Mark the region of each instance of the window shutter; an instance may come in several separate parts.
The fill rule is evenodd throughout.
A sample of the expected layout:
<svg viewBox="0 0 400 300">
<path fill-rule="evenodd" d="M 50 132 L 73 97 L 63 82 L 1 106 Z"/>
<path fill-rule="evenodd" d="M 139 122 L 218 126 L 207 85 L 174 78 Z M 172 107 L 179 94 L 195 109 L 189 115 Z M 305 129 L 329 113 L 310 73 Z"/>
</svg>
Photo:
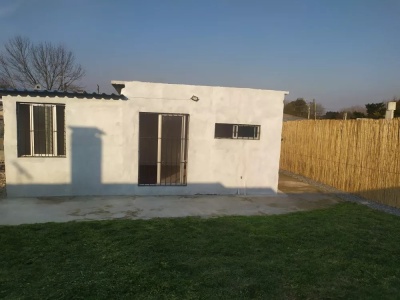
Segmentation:
<svg viewBox="0 0 400 300">
<path fill-rule="evenodd" d="M 31 146 L 30 129 L 30 109 L 29 105 L 17 103 L 17 138 L 18 152 L 18 156 L 31 155 L 31 149 L 30 144 Z"/>
<path fill-rule="evenodd" d="M 57 154 L 58 156 L 62 156 L 66 155 L 65 138 L 65 106 L 57 105 L 56 108 L 57 131 Z"/>
</svg>

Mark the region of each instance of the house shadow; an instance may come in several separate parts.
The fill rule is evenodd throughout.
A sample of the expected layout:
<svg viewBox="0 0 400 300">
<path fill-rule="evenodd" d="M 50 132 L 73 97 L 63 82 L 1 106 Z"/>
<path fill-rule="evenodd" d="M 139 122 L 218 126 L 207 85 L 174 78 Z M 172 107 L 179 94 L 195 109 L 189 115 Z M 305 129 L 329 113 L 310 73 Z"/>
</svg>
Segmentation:
<svg viewBox="0 0 400 300">
<path fill-rule="evenodd" d="M 54 184 L 50 183 L 36 184 L 7 184 L 6 188 L 8 197 L 36 197 L 69 196 L 129 196 L 136 195 L 140 196 L 149 195 L 179 195 L 183 196 L 196 195 L 277 195 L 275 191 L 271 188 L 259 187 L 261 188 L 227 187 L 218 182 L 200 183 L 190 183 L 185 186 L 175 185 L 169 186 L 155 185 L 140 186 L 136 183 L 103 183 L 102 178 L 102 165 L 105 163 L 112 163 L 112 156 L 109 161 L 104 161 L 103 149 L 102 142 L 106 133 L 95 127 L 70 127 L 71 137 L 71 148 L 67 156 L 70 155 L 70 182 L 63 184 Z M 389 203 L 393 206 L 400 207 L 400 186 L 377 190 L 367 190 L 356 194 L 356 195 L 373 201 L 374 198 L 383 194 L 395 199 Z M 27 181 L 33 179 L 35 175 L 33 170 L 28 170 L 23 166 L 22 161 L 16 160 L 10 165 L 5 167 L 11 168 Z M 320 199 L 313 193 L 301 192 L 302 196 L 296 199 Z M 345 199 L 348 193 L 342 192 L 323 194 L 328 197 L 336 197 Z M 298 192 L 295 191 L 284 194 L 290 196 L 299 196 Z M 39 172 L 45 172 L 46 166 L 43 164 L 43 169 Z M 138 170 L 131 169 L 132 172 L 138 172 Z M 131 159 L 139 159 L 134 157 Z"/>
<path fill-rule="evenodd" d="M 70 154 L 70 182 L 63 184 L 54 184 L 50 183 L 36 184 L 7 184 L 6 188 L 8 197 L 75 196 L 103 196 L 148 195 L 219 195 L 276 195 L 275 191 L 271 188 L 262 187 L 258 188 L 226 187 L 222 184 L 217 182 L 203 183 L 189 183 L 186 185 L 171 185 L 167 184 L 147 185 L 139 185 L 136 183 L 103 183 L 102 178 L 102 166 L 106 163 L 112 163 L 112 156 L 108 162 L 104 159 L 102 142 L 106 133 L 95 127 L 82 127 L 70 126 L 71 138 L 71 149 L 66 153 L 67 159 Z M 15 168 L 15 171 L 26 181 L 30 181 L 35 177 L 34 170 L 28 170 L 17 160 L 7 167 Z M 44 162 L 43 167 L 39 172 L 45 172 L 46 167 Z M 46 161 L 54 158 L 43 158 Z M 131 169 L 132 172 L 138 172 L 138 170 Z M 139 159 L 134 157 L 131 159 Z"/>
<path fill-rule="evenodd" d="M 106 134 L 97 128 L 93 127 L 70 127 L 71 131 L 71 184 L 68 189 L 71 194 L 82 195 L 87 193 L 85 191 L 90 190 L 94 191 L 103 189 L 102 188 L 101 176 L 102 172 L 101 166 L 102 162 L 102 136 Z"/>
</svg>

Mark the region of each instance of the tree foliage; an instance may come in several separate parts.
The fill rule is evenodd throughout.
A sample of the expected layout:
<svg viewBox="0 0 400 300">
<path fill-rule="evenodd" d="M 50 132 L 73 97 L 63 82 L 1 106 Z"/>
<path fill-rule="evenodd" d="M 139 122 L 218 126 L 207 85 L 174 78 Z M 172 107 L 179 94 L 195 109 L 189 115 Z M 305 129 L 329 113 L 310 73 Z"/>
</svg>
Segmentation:
<svg viewBox="0 0 400 300">
<path fill-rule="evenodd" d="M 308 110 L 308 106 L 306 102 L 303 98 L 299 98 L 294 101 L 292 101 L 288 103 L 284 106 L 284 113 L 296 116 L 307 118 Z"/>
<path fill-rule="evenodd" d="M 347 119 L 367 118 L 371 118 L 376 119 L 385 118 L 386 112 L 386 107 L 387 107 L 385 102 L 381 102 L 377 103 L 370 103 L 366 104 L 364 108 L 360 106 L 353 106 L 346 108 L 341 109 L 339 112 L 335 112 L 331 111 L 327 112 L 324 117 L 326 119 L 343 119 L 345 113 L 347 113 Z M 394 112 L 394 117 L 400 117 L 400 99 L 396 100 L 395 97 L 392 101 L 397 102 L 397 106 L 399 109 Z"/>
<path fill-rule="evenodd" d="M 322 117 L 325 119 L 344 119 L 345 114 L 347 114 L 347 119 L 352 119 L 365 118 L 366 116 L 363 112 L 355 111 L 350 111 L 343 110 L 339 111 L 329 111 Z"/>
<path fill-rule="evenodd" d="M 350 118 L 353 119 L 361 118 L 365 118 L 366 116 L 363 112 L 355 111 L 350 114 L 352 114 Z"/>
<path fill-rule="evenodd" d="M 386 104 L 383 102 L 379 102 L 381 103 L 369 103 L 365 105 L 367 112 L 367 116 L 374 119 L 385 118 L 386 108 Z"/>
<path fill-rule="evenodd" d="M 312 103 L 308 104 L 307 103 L 304 99 L 305 98 L 297 98 L 296 100 L 286 103 L 284 107 L 284 113 L 292 115 L 301 117 L 306 118 L 308 117 L 308 111 L 310 108 L 310 118 L 314 118 L 314 109 L 316 110 L 316 114 L 317 118 L 319 118 L 324 115 L 325 111 L 325 109 L 322 104 L 317 103 L 315 109 L 313 104 Z"/>
<path fill-rule="evenodd" d="M 341 113 L 337 111 L 327 111 L 325 115 L 322 117 L 325 119 L 342 119 L 343 117 L 342 113 Z"/>
<path fill-rule="evenodd" d="M 72 52 L 62 45 L 54 45 L 47 42 L 35 44 L 28 39 L 18 36 L 9 40 L 4 46 L 4 50 L 0 55 L 0 83 L 3 87 L 18 88 L 26 88 L 30 89 L 39 83 L 43 89 L 51 90 L 72 91 L 81 90 L 82 86 L 78 83 L 84 77 L 85 73 L 81 65 L 75 62 L 75 58 Z"/>
<path fill-rule="evenodd" d="M 354 105 L 352 106 L 343 108 L 339 111 L 350 113 L 358 112 L 361 113 L 366 114 L 366 110 L 365 105 Z"/>
</svg>

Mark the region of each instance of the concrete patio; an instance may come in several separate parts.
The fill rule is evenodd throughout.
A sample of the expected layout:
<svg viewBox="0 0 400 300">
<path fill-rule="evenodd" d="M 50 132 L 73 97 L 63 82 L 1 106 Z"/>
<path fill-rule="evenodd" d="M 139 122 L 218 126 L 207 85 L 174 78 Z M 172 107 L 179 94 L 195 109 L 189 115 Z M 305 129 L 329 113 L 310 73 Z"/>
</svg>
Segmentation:
<svg viewBox="0 0 400 300">
<path fill-rule="evenodd" d="M 312 186 L 285 175 L 281 175 L 279 185 L 280 194 L 272 196 L 246 196 L 242 195 L 226 196 L 203 195 L 199 196 L 133 196 L 79 197 L 13 198 L 0 199 L 0 225 L 12 225 L 36 223 L 120 219 L 141 219 L 194 216 L 203 217 L 212 217 L 234 215 L 248 216 L 253 215 L 271 215 L 325 208 L 341 201 L 333 195 L 325 193 Z"/>
</svg>

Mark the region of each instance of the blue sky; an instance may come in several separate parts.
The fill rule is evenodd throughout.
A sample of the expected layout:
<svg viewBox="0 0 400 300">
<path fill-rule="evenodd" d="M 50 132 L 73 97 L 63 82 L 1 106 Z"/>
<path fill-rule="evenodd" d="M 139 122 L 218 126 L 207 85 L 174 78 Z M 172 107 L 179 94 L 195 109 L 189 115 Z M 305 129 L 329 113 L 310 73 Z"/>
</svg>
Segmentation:
<svg viewBox="0 0 400 300">
<path fill-rule="evenodd" d="M 135 80 L 176 83 L 246 87 L 286 90 L 290 91 L 289 99 L 303 97 L 310 101 L 313 97 L 329 110 L 337 109 L 348 106 L 388 100 L 394 96 L 400 96 L 400 0 L 276 0 L 272 1 L 264 0 L 204 0 L 200 1 L 182 0 L 137 1 L 107 0 L 0 0 L 0 48 L 10 38 L 16 35 L 26 36 L 35 41 L 47 41 L 64 44 L 74 52 L 78 61 L 84 66 L 87 74 L 84 83 L 89 91 L 95 90 L 98 83 L 102 92 L 113 92 L 110 80 Z"/>
</svg>

